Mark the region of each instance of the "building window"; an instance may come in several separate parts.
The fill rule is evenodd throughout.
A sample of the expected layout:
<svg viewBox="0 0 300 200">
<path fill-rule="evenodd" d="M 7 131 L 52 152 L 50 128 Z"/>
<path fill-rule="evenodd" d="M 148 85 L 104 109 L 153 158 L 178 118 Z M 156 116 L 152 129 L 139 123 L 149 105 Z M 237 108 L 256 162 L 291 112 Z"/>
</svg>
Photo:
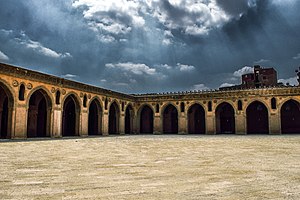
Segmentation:
<svg viewBox="0 0 300 200">
<path fill-rule="evenodd" d="M 211 112 L 212 110 L 212 102 L 210 100 L 208 103 L 208 111 Z"/>
<path fill-rule="evenodd" d="M 124 111 L 124 107 L 125 105 L 123 101 L 121 105 L 122 107 L 122 111 Z"/>
<path fill-rule="evenodd" d="M 156 113 L 159 113 L 160 107 L 159 109 L 159 104 L 156 104 Z"/>
<path fill-rule="evenodd" d="M 20 101 L 24 101 L 25 89 L 25 88 L 24 84 L 21 84 L 19 90 L 19 99 Z"/>
<path fill-rule="evenodd" d="M 272 109 L 276 109 L 277 107 L 276 103 L 277 105 L 276 100 L 274 97 L 271 99 L 271 107 Z"/>
<path fill-rule="evenodd" d="M 181 112 L 185 112 L 185 106 L 184 102 L 181 102 L 180 106 L 181 110 Z"/>
<path fill-rule="evenodd" d="M 108 106 L 108 101 L 106 97 L 105 102 L 105 110 L 107 110 Z"/>
<path fill-rule="evenodd" d="M 87 97 L 85 93 L 83 100 L 83 106 L 86 107 L 87 107 Z"/>
<path fill-rule="evenodd" d="M 238 110 L 242 110 L 243 109 L 242 106 L 242 101 L 240 100 L 238 100 Z"/>
<path fill-rule="evenodd" d="M 60 103 L 60 91 L 58 89 L 56 92 L 56 104 L 59 105 Z"/>
</svg>

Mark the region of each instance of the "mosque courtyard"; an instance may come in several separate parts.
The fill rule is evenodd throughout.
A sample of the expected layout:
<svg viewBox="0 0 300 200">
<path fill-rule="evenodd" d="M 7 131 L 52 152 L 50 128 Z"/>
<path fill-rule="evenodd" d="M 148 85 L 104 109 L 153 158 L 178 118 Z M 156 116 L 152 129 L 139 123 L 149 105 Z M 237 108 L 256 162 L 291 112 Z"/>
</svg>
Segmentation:
<svg viewBox="0 0 300 200">
<path fill-rule="evenodd" d="M 0 199 L 300 199 L 300 135 L 281 135 L 277 136 L 265 135 L 249 135 L 245 136 L 229 135 L 201 135 L 132 135 L 130 136 L 120 136 L 77 138 L 51 139 L 37 140 L 39 139 L 17 141 L 5 140 L 0 141 Z"/>
</svg>

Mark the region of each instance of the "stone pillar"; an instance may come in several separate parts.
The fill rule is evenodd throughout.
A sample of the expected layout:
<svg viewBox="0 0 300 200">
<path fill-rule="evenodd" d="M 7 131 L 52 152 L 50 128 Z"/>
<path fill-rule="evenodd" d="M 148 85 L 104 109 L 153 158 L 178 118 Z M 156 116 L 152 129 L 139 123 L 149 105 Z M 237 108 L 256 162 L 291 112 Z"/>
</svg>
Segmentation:
<svg viewBox="0 0 300 200">
<path fill-rule="evenodd" d="M 80 117 L 81 115 L 81 119 L 80 122 L 81 120 L 79 131 L 80 129 L 79 133 L 79 136 L 85 137 L 88 136 L 88 111 L 85 109 L 84 109 L 81 114 Z"/>
<path fill-rule="evenodd" d="M 14 130 L 15 130 L 13 135 L 12 136 L 13 139 L 22 139 L 27 138 L 27 110 L 26 105 L 18 105 L 15 110 L 15 125 Z"/>
<path fill-rule="evenodd" d="M 131 116 L 130 114 L 131 118 L 131 122 L 132 134 L 136 134 L 137 132 L 137 117 L 136 116 L 138 115 L 135 115 L 134 111 L 131 111 Z"/>
<path fill-rule="evenodd" d="M 119 121 L 120 119 L 119 124 L 119 133 L 122 135 L 126 134 L 125 133 L 125 115 L 123 112 L 120 116 L 120 117 Z"/>
<path fill-rule="evenodd" d="M 211 135 L 216 134 L 215 121 L 215 113 L 213 112 L 207 112 L 206 119 L 206 134 L 207 134 Z"/>
<path fill-rule="evenodd" d="M 1 128 L 2 125 L 1 121 L 2 123 L 2 108 L 0 108 L 0 133 L 2 133 L 2 126 Z"/>
<path fill-rule="evenodd" d="M 163 132 L 162 128 L 163 128 L 162 126 L 161 117 L 159 113 L 155 113 L 154 119 L 153 124 L 154 122 L 153 127 L 154 125 L 153 129 L 154 127 L 153 133 L 156 134 L 162 134 Z"/>
<path fill-rule="evenodd" d="M 184 112 L 180 112 L 179 114 L 178 127 L 178 133 L 181 134 L 188 134 L 187 127 L 187 118 Z"/>
<path fill-rule="evenodd" d="M 281 134 L 280 119 L 278 113 L 274 112 L 271 112 L 270 116 L 269 117 L 269 133 L 272 134 Z"/>
<path fill-rule="evenodd" d="M 51 120 L 52 122 L 52 128 L 53 126 L 52 130 L 51 137 L 57 138 L 62 137 L 62 110 L 59 108 L 55 108 L 53 111 L 53 120 Z"/>
<path fill-rule="evenodd" d="M 244 111 L 238 111 L 236 114 L 235 118 L 236 134 L 242 135 L 246 134 L 247 130 L 246 129 L 246 117 Z"/>
<path fill-rule="evenodd" d="M 109 135 L 108 130 L 108 124 L 109 120 L 108 111 L 104 111 L 103 116 L 102 132 L 102 135 L 106 136 Z"/>
</svg>

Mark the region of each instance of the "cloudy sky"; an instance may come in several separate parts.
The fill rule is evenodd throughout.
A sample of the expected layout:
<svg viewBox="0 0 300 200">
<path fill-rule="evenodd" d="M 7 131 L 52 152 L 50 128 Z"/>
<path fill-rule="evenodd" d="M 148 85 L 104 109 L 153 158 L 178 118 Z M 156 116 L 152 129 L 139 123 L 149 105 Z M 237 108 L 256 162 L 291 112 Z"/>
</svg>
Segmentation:
<svg viewBox="0 0 300 200">
<path fill-rule="evenodd" d="M 275 67 L 282 82 L 296 83 L 294 70 L 300 65 L 300 0 L 294 0 L 62 0 L 28 0 L 24 1 L 16 0 L 1 0 L 0 5 L 0 62 L 16 65 L 65 78 L 127 93 L 142 93 L 172 91 L 212 89 L 240 83 L 240 75 L 252 70 L 253 65 L 258 64 L 267 67 Z"/>
</svg>

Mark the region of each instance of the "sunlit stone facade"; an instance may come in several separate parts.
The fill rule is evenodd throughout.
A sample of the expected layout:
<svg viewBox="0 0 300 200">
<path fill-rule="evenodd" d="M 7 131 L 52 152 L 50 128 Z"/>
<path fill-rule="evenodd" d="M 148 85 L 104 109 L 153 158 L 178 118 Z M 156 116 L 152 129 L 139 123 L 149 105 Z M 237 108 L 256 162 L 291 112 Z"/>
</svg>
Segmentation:
<svg viewBox="0 0 300 200">
<path fill-rule="evenodd" d="M 300 87 L 292 87 L 263 88 L 255 89 L 219 91 L 220 90 L 172 93 L 131 95 L 116 92 L 21 68 L 0 63 L 0 128 L 1 138 L 9 138 L 54 137 L 99 135 L 122 134 L 229 134 L 250 134 L 254 133 L 267 134 L 300 133 Z"/>
</svg>

